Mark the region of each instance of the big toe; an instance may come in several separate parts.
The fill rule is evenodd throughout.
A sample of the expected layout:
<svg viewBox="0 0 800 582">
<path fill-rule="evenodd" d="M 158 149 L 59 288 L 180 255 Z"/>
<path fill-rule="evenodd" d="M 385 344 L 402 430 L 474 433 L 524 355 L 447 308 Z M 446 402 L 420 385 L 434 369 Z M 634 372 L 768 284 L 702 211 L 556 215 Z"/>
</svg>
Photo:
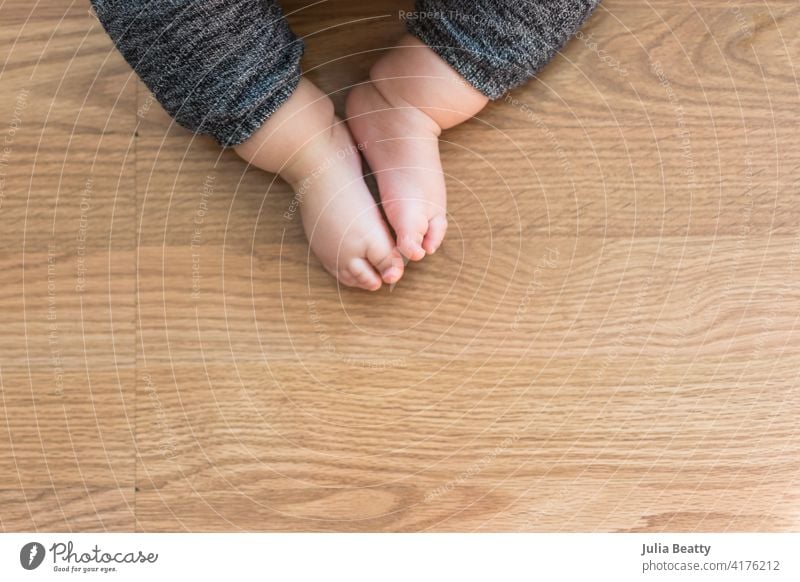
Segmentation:
<svg viewBox="0 0 800 582">
<path fill-rule="evenodd" d="M 422 246 L 426 253 L 431 254 L 435 253 L 440 246 L 444 238 L 447 228 L 447 221 L 444 215 L 439 215 L 431 218 L 428 224 L 428 229 L 422 242 Z"/>
<path fill-rule="evenodd" d="M 368 250 L 368 259 L 380 275 L 383 282 L 392 285 L 398 282 L 403 275 L 405 266 L 402 255 L 398 252 L 397 248 L 391 246 L 388 248 L 384 245 L 372 245 Z"/>
<path fill-rule="evenodd" d="M 400 216 L 395 216 L 393 220 L 390 220 L 397 236 L 397 247 L 400 252 L 404 256 L 411 260 L 417 261 L 422 259 L 426 253 L 423 244 L 428 228 L 428 220 L 423 213 L 413 212 L 403 212 Z"/>
<path fill-rule="evenodd" d="M 339 278 L 345 285 L 348 279 L 352 280 L 356 284 L 351 286 L 359 287 L 369 291 L 377 291 L 381 286 L 381 279 L 367 260 L 362 258 L 355 258 L 350 261 L 347 266 L 344 273 Z"/>
</svg>

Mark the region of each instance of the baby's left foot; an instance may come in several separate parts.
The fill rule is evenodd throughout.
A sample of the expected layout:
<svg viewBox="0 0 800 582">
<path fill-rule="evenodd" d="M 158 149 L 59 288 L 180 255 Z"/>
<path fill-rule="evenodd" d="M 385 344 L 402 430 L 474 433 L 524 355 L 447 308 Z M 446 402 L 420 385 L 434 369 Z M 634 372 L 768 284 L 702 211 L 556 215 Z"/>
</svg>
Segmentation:
<svg viewBox="0 0 800 582">
<path fill-rule="evenodd" d="M 442 130 L 452 127 L 472 117 L 486 105 L 488 99 L 471 86 L 444 61 L 422 42 L 409 34 L 400 43 L 373 66 L 369 82 L 356 86 L 350 93 L 347 100 L 348 123 L 357 142 L 363 146 L 366 159 L 377 181 L 385 213 L 396 234 L 398 248 L 408 259 L 419 260 L 439 249 L 447 229 L 445 181 L 440 160 L 438 139 Z"/>
</svg>

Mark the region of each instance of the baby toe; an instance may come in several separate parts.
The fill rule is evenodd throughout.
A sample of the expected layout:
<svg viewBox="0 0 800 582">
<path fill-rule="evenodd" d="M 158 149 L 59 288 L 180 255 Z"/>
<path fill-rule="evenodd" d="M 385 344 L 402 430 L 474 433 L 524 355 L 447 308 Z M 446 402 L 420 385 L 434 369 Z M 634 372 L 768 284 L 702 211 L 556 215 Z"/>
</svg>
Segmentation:
<svg viewBox="0 0 800 582">
<path fill-rule="evenodd" d="M 357 258 L 350 261 L 348 265 L 348 272 L 354 277 L 357 282 L 357 286 L 370 291 L 378 290 L 381 286 L 381 279 L 366 259 L 361 258 Z"/>
<path fill-rule="evenodd" d="M 381 226 L 380 231 L 375 230 L 367 240 L 366 253 L 366 257 L 381 277 L 384 282 L 391 285 L 397 283 L 404 273 L 405 263 L 402 256 L 396 247 L 385 224 L 381 220 Z"/>
<path fill-rule="evenodd" d="M 424 235 L 421 233 L 413 231 L 399 231 L 397 241 L 398 248 L 402 254 L 411 260 L 416 261 L 421 260 L 425 255 L 425 250 L 421 245 Z"/>
<path fill-rule="evenodd" d="M 405 265 L 402 255 L 391 245 L 387 248 L 383 245 L 373 245 L 368 250 L 368 259 L 380 274 L 383 281 L 388 284 L 395 284 L 403 276 Z"/>
<path fill-rule="evenodd" d="M 448 225 L 446 217 L 443 215 L 439 215 L 430 219 L 427 232 L 421 245 L 428 254 L 433 254 L 440 246 L 444 238 Z"/>
<path fill-rule="evenodd" d="M 406 209 L 402 212 L 390 212 L 391 208 L 386 210 L 397 237 L 397 247 L 401 254 L 411 260 L 417 261 L 422 259 L 425 255 L 425 249 L 421 246 L 428 228 L 428 220 L 424 213 L 415 204 Z"/>
</svg>

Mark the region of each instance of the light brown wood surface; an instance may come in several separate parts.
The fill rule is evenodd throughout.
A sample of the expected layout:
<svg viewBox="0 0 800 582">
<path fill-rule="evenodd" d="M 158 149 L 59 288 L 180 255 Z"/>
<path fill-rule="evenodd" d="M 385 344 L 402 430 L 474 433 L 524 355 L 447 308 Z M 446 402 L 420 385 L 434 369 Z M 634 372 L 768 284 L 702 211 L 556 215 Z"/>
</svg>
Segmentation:
<svg viewBox="0 0 800 582">
<path fill-rule="evenodd" d="M 395 290 L 371 294 L 340 289 L 308 255 L 300 223 L 282 218 L 291 198 L 288 186 L 172 123 L 127 66 L 83 2 L 34 3 L 10 0 L 0 6 L 0 131 L 4 134 L 0 216 L 0 530 L 238 531 L 242 530 L 783 531 L 800 529 L 800 141 L 799 122 L 800 5 L 795 0 L 743 1 L 609 0 L 539 78 L 443 136 L 451 227 L 443 251 L 413 266 Z M 307 38 L 306 71 L 341 106 L 347 87 L 363 79 L 371 62 L 403 32 L 396 1 L 286 3 L 294 30 Z"/>
</svg>

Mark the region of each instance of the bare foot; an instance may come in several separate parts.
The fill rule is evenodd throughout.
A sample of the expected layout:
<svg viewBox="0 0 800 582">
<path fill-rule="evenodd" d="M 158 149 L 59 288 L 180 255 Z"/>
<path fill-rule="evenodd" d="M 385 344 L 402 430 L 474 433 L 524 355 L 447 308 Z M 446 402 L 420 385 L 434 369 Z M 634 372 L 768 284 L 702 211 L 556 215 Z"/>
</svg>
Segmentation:
<svg viewBox="0 0 800 582">
<path fill-rule="evenodd" d="M 305 231 L 312 249 L 324 268 L 345 285 L 373 291 L 379 289 L 383 283 L 394 284 L 402 277 L 404 264 L 378 208 L 363 180 L 360 154 L 345 124 L 335 117 L 332 102 L 310 82 L 303 78 L 291 97 L 244 143 L 234 148 L 240 156 L 261 169 L 281 175 L 294 189 L 299 206 Z"/>
<path fill-rule="evenodd" d="M 452 127 L 472 117 L 486 105 L 488 99 L 470 85 L 431 49 L 411 35 L 406 35 L 397 46 L 380 59 L 372 68 L 369 82 L 354 87 L 347 99 L 348 123 L 376 177 L 386 215 L 397 236 L 397 246 L 401 253 L 412 260 L 419 260 L 437 250 L 441 244 L 447 228 L 446 207 L 446 188 L 440 159 L 438 138 L 442 130 Z"/>
</svg>

